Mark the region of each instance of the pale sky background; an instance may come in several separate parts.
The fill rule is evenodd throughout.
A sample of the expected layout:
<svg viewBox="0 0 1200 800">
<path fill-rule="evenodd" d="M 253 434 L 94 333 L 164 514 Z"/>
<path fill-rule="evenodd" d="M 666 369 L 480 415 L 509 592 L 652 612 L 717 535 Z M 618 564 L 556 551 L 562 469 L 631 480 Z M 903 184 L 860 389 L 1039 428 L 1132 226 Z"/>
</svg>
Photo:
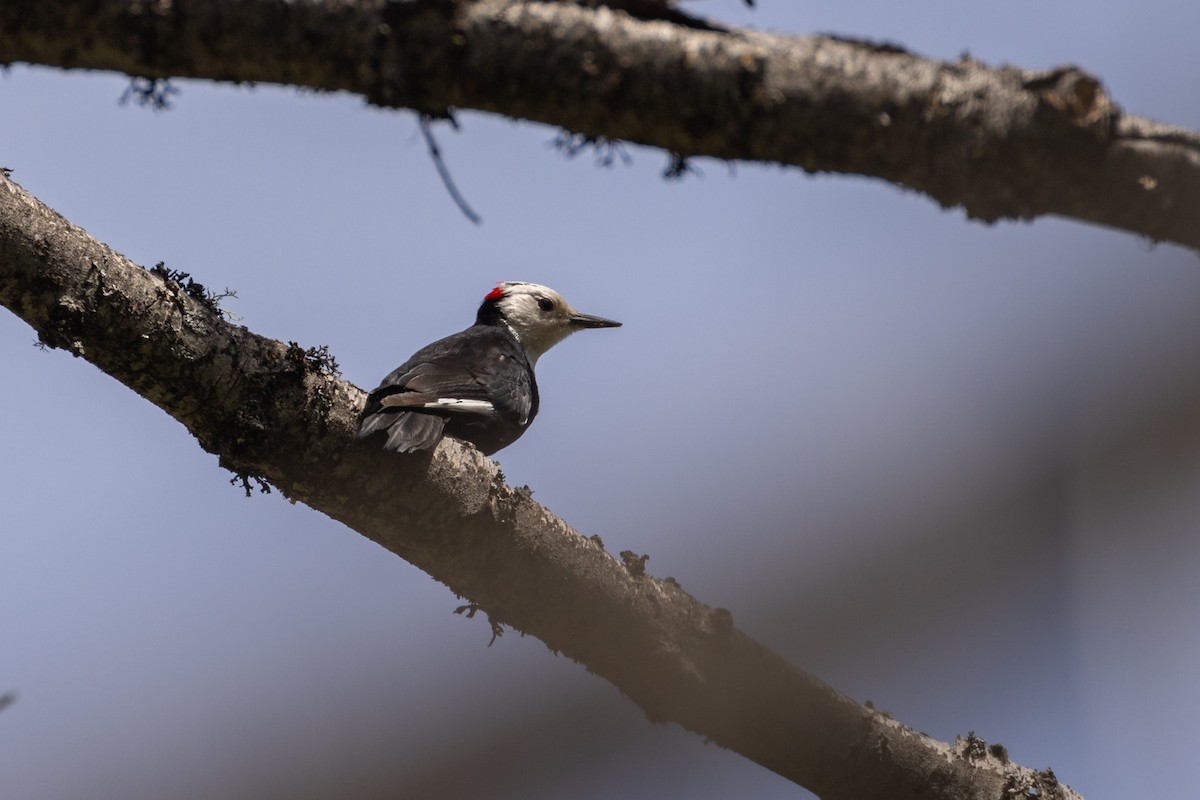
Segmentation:
<svg viewBox="0 0 1200 800">
<path fill-rule="evenodd" d="M 698 160 L 702 176 L 662 182 L 663 154 L 631 146 L 632 165 L 604 169 L 554 152 L 551 128 L 462 112 L 462 132 L 438 131 L 446 159 L 484 225 L 466 223 L 439 183 L 411 114 L 370 109 L 355 97 L 177 82 L 182 94 L 166 114 L 118 105 L 124 77 L 15 67 L 0 77 L 0 163 L 31 193 L 139 264 L 165 263 L 239 297 L 226 303 L 253 331 L 310 346 L 328 344 L 348 379 L 367 389 L 422 344 L 468 325 L 481 298 L 498 279 L 549 283 L 581 310 L 621 320 L 626 327 L 574 336 L 538 364 L 543 411 L 523 440 L 497 455 L 512 485 L 529 484 L 540 502 L 612 551 L 649 553 L 652 574 L 673 577 L 706 604 L 728 607 L 741 628 L 836 687 L 943 741 L 972 730 L 1032 768 L 1048 767 L 1091 800 L 1197 797 L 1195 720 L 1200 711 L 1200 261 L 1190 252 L 1067 221 L 984 226 L 878 181 Z M 672 725 L 653 725 L 612 687 L 533 639 L 510 633 L 489 649 L 487 623 L 452 615 L 457 600 L 445 587 L 338 523 L 273 495 L 247 498 L 175 421 L 90 365 L 61 351 L 39 352 L 30 328 L 0 311 L 0 442 L 0 688 L 20 695 L 0 716 L 0 796 L 15 800 L 197 798 L 809 798 L 786 780 Z M 891 40 L 928 55 L 1045 68 L 1072 61 L 1096 73 L 1125 110 L 1197 129 L 1200 4 L 1172 2 L 858 3 L 712 0 L 694 7 L 722 19 L 795 33 L 824 32 Z"/>
</svg>

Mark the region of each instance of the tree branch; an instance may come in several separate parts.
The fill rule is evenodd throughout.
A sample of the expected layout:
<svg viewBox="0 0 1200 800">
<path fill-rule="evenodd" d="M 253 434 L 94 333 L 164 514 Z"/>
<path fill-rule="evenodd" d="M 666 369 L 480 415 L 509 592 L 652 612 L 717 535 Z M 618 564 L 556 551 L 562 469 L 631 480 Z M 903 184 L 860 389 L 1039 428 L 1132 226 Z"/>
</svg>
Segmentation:
<svg viewBox="0 0 1200 800">
<path fill-rule="evenodd" d="M 748 31 L 710 31 L 636 18 L 608 8 L 535 0 L 325 0 L 321 2 L 277 2 L 273 0 L 94 0 L 12 0 L 0 5 L 0 63 L 27 62 L 73 68 L 108 69 L 151 78 L 182 76 L 234 82 L 267 82 L 358 93 L 374 104 L 440 114 L 453 107 L 479 109 L 556 125 L 595 138 L 639 142 L 676 154 L 779 163 L 814 172 L 855 173 L 877 177 L 927 194 L 945 207 L 963 206 L 969 216 L 988 221 L 1054 215 L 1070 217 L 1200 249 L 1194 210 L 1200 206 L 1200 134 L 1123 114 L 1105 93 L 1098 79 L 1070 65 L 1043 73 L 987 66 L 968 58 L 942 63 L 895 47 L 819 36 L 799 38 Z"/>
<path fill-rule="evenodd" d="M 585 538 L 531 499 L 528 490 L 506 487 L 497 465 L 469 446 L 447 439 L 434 452 L 401 457 L 353 439 L 364 392 L 339 378 L 322 354 L 263 337 L 223 319 L 212 298 L 198 285 L 181 286 L 169 269 L 144 270 L 56 214 L 6 177 L 0 176 L 0 301 L 36 329 L 40 341 L 85 358 L 180 421 L 227 469 L 269 481 L 285 495 L 340 521 L 423 569 L 496 621 L 530 634 L 612 682 L 657 721 L 674 721 L 820 794 L 823 798 L 996 798 L 1041 786 L 1039 797 L 1077 798 L 1068 789 L 1049 795 L 1048 773 L 1034 773 L 983 749 L 973 737 L 952 747 L 914 732 L 875 710 L 860 706 L 735 629 L 729 612 L 700 604 L 672 580 L 658 580 L 611 557 L 597 540 Z"/>
</svg>

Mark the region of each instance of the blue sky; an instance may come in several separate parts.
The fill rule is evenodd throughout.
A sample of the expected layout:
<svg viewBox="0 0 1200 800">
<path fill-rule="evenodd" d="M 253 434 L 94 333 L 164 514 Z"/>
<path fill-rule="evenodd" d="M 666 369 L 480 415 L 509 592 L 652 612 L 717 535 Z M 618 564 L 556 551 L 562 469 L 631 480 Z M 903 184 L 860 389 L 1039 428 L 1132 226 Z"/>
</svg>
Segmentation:
<svg viewBox="0 0 1200 800">
<path fill-rule="evenodd" d="M 462 112 L 460 132 L 438 131 L 447 162 L 484 225 L 467 224 L 441 188 L 410 114 L 369 109 L 354 97 L 181 82 L 175 109 L 161 114 L 119 105 L 122 77 L 15 67 L 0 77 L 0 161 L 29 192 L 140 264 L 162 262 L 239 296 L 226 304 L 255 332 L 332 349 L 348 379 L 368 389 L 420 345 L 469 324 L 480 298 L 499 279 L 533 280 L 558 288 L 578 309 L 624 321 L 625 328 L 576 335 L 539 362 L 542 410 L 530 433 L 498 456 L 507 476 L 586 535 L 650 556 L 650 573 L 674 577 L 705 603 L 730 608 L 739 627 L 850 695 L 942 740 L 973 730 L 1031 767 L 1049 767 L 1088 798 L 1193 797 L 1200 591 L 1200 374 L 1200 267 L 1193 253 L 1062 220 L 983 226 L 879 181 L 698 161 L 702 176 L 662 182 L 663 154 L 631 146 L 632 165 L 599 170 L 588 156 L 564 160 L 546 127 Z M 532 639 L 510 634 L 488 649 L 486 623 L 454 616 L 455 596 L 403 561 L 317 513 L 272 495 L 246 499 L 176 422 L 82 360 L 36 349 L 29 326 L 0 312 L 3 420 L 0 690 L 16 689 L 20 699 L 0 714 L 0 769 L 10 798 L 520 797 L 807 797 L 794 785 L 672 726 L 652 725 L 614 689 Z M 885 38 L 930 55 L 1045 68 L 1072 61 L 1098 74 L 1126 111 L 1200 129 L 1200 105 L 1190 87 L 1200 9 L 1179 3 L 806 4 L 708 2 L 695 10 L 767 28 Z"/>
</svg>

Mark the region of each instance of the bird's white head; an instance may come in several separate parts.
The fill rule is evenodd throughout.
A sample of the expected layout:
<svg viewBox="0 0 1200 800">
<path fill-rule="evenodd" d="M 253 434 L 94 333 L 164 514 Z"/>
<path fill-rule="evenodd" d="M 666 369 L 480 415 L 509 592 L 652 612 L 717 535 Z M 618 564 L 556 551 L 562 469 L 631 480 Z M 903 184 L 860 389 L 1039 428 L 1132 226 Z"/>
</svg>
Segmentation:
<svg viewBox="0 0 1200 800">
<path fill-rule="evenodd" d="M 522 345 L 531 366 L 549 349 L 575 331 L 586 328 L 620 327 L 621 323 L 600 317 L 580 313 L 571 307 L 559 293 L 543 285 L 523 282 L 502 282 L 485 297 L 477 316 L 477 324 L 497 324 L 506 326 Z"/>
</svg>

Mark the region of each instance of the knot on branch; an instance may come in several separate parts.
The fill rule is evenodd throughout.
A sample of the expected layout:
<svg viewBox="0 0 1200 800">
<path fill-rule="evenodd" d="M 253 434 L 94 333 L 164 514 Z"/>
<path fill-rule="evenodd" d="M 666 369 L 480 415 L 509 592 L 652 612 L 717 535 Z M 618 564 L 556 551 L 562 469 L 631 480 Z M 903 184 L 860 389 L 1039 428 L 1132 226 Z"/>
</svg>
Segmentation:
<svg viewBox="0 0 1200 800">
<path fill-rule="evenodd" d="M 1091 132 L 1101 139 L 1107 139 L 1111 134 L 1120 115 L 1119 109 L 1110 99 L 1096 77 L 1074 66 L 1063 66 L 1047 72 L 1034 75 L 1023 82 L 1023 87 L 1036 93 L 1040 106 L 1050 111 L 1074 128 Z"/>
</svg>

